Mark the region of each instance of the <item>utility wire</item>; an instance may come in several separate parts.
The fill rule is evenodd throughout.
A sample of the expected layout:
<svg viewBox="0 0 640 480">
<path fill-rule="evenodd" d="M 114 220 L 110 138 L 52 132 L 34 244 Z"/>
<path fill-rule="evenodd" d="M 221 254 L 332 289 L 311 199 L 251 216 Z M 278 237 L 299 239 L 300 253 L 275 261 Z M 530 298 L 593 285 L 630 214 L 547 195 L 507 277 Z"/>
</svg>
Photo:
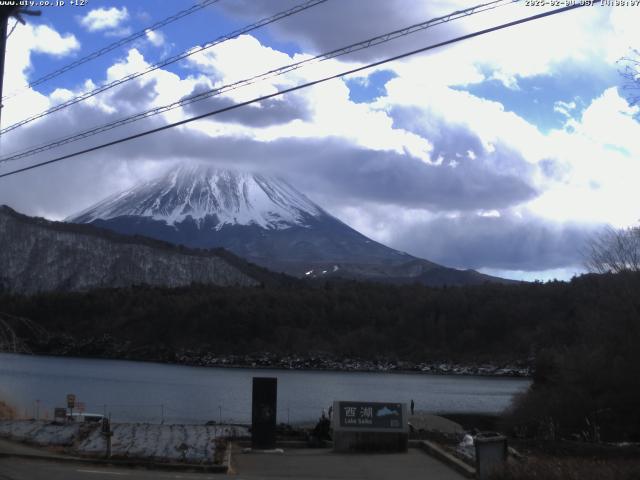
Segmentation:
<svg viewBox="0 0 640 480">
<path fill-rule="evenodd" d="M 377 45 L 447 22 L 497 8 L 520 1 L 521 0 L 496 0 L 435 18 L 346 46 L 342 48 L 323 53 L 314 57 L 271 70 L 252 77 L 201 92 L 159 107 L 155 108 L 65 137 L 34 147 L 10 154 L 0 159 L 0 163 L 24 158 L 101 133 L 193 103 L 271 78 L 285 74 L 313 63 L 324 61 Z"/>
<path fill-rule="evenodd" d="M 20 20 L 16 19 L 14 24 L 9 32 L 6 37 L 8 39 L 12 34 L 16 28 L 19 21 Z"/>
<path fill-rule="evenodd" d="M 97 87 L 91 91 L 84 93 L 39 113 L 6 127 L 0 131 L 0 135 L 6 133 L 33 121 L 82 101 L 127 82 L 198 53 L 229 40 L 285 18 L 301 12 L 322 3 L 324 3 L 329 0 L 308 0 L 306 2 L 284 11 L 278 13 L 270 17 L 262 19 L 252 24 L 248 25 L 200 46 L 186 50 L 178 54 L 151 65 L 144 70 L 133 73 Z"/>
<path fill-rule="evenodd" d="M 35 87 L 68 71 L 101 56 L 122 46 L 146 35 L 147 32 L 156 30 L 219 1 L 220 0 L 203 0 L 189 8 L 178 12 L 144 29 L 130 35 L 95 51 L 75 61 L 37 79 L 25 86 L 26 89 Z M 14 97 L 16 94 L 3 97 L 2 100 Z"/>
<path fill-rule="evenodd" d="M 402 59 L 423 52 L 507 28 L 586 6 L 586 3 L 577 3 L 572 5 L 534 15 L 510 22 L 478 31 L 397 55 L 392 57 L 325 77 L 243 102 L 178 121 L 156 128 L 91 147 L 83 150 L 61 156 L 42 162 L 1 174 L 0 178 L 13 175 L 95 151 L 183 125 L 205 118 L 233 110 L 255 103 L 286 94 L 371 68 Z"/>
</svg>

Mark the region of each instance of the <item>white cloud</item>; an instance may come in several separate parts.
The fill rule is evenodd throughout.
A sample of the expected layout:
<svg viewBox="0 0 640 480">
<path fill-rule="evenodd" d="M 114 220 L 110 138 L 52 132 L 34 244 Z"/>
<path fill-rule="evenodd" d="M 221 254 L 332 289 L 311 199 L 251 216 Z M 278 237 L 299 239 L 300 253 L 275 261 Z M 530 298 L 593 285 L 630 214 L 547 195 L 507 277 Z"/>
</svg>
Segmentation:
<svg viewBox="0 0 640 480">
<path fill-rule="evenodd" d="M 554 110 L 567 118 L 571 118 L 571 111 L 576 109 L 577 104 L 573 101 L 571 102 L 557 101 L 554 104 Z"/>
<path fill-rule="evenodd" d="M 371 200 L 377 196 L 379 203 L 409 204 L 426 208 L 484 208 L 488 210 L 528 198 L 534 192 L 526 183 L 527 174 L 521 165 L 511 172 L 499 172 L 491 162 L 502 162 L 503 147 L 487 146 L 488 156 L 481 156 L 482 146 L 473 144 L 462 150 L 458 168 L 452 169 L 448 158 L 444 162 L 436 155 L 431 159 L 432 142 L 422 134 L 394 125 L 395 120 L 382 104 L 355 104 L 349 100 L 349 90 L 344 82 L 336 80 L 300 92 L 299 97 L 309 111 L 309 117 L 255 129 L 248 124 L 230 124 L 218 118 L 183 127 L 182 141 L 173 142 L 170 149 L 140 149 L 141 141 L 131 145 L 136 152 L 131 157 L 169 160 L 204 154 L 211 160 L 228 161 L 233 158 L 245 163 L 255 157 L 270 163 L 271 168 L 290 173 L 315 172 L 318 186 L 332 185 L 338 195 Z M 79 126 L 88 123 L 102 123 L 97 120 L 101 114 L 106 119 L 169 102 L 187 94 L 200 77 L 183 79 L 160 69 L 126 88 L 120 87 L 85 102 L 85 107 L 94 109 L 92 114 L 85 113 L 82 119 L 68 113 L 68 120 Z M 212 53 L 195 56 L 192 63 L 201 72 L 210 74 L 224 83 L 290 63 L 293 58 L 283 53 L 263 46 L 253 37 L 245 36 L 223 44 Z M 232 100 L 239 101 L 312 79 L 325 72 L 345 67 L 335 62 L 326 62 L 309 71 L 301 70 L 229 94 Z M 132 48 L 125 60 L 109 67 L 107 81 L 145 69 L 148 64 L 140 52 Z M 205 133 L 209 138 L 207 151 L 193 151 L 193 135 L 193 131 Z M 441 115 L 433 121 L 445 136 L 450 126 Z M 166 115 L 167 119 L 178 120 L 186 113 L 176 110 Z M 450 91 L 450 101 L 457 95 L 471 97 L 467 93 Z M 55 98 L 65 98 L 69 92 L 58 91 Z M 423 97 L 415 97 L 408 105 L 423 102 Z M 237 62 L 238 58 L 252 58 L 251 62 Z M 445 99 L 438 109 L 449 108 Z M 510 125 L 518 123 L 512 118 L 507 118 Z M 496 103 L 487 108 L 499 110 Z M 503 182 L 509 176 L 512 183 Z M 257 147 L 259 152 L 248 153 Z"/>
<path fill-rule="evenodd" d="M 216 46 L 199 52 L 188 57 L 188 62 L 200 71 L 215 74 L 224 84 L 236 81 L 292 63 L 294 59 L 287 54 L 262 45 L 256 38 L 250 35 L 242 35 Z M 267 85 L 272 85 L 274 81 L 268 81 Z M 283 76 L 278 79 L 282 81 Z"/>
<path fill-rule="evenodd" d="M 466 84 L 480 81 L 485 78 L 495 78 L 512 88 L 517 88 L 519 78 L 551 73 L 555 66 L 570 59 L 588 64 L 593 55 L 600 55 L 607 49 L 603 38 L 614 38 L 622 28 L 623 19 L 615 20 L 619 25 L 615 33 L 609 22 L 611 10 L 621 10 L 636 16 L 640 10 L 632 8 L 584 8 L 530 22 L 434 50 L 402 61 L 402 63 L 423 63 L 421 74 L 433 84 L 445 85 Z M 312 15 L 302 16 L 295 22 L 279 22 L 270 27 L 280 38 L 288 40 L 294 38 L 310 52 L 319 53 L 444 15 L 471 6 L 468 1 L 435 0 L 428 2 L 412 2 L 411 8 L 407 8 L 407 0 L 367 0 L 367 22 L 359 22 L 362 12 L 362 0 L 342 0 L 334 4 L 330 2 L 314 10 Z M 535 14 L 542 13 L 546 9 L 526 7 L 521 1 L 430 28 L 376 47 L 363 50 L 348 57 L 360 60 L 380 59 Z M 237 15 L 243 16 L 275 13 L 285 2 L 250 0 L 239 0 L 220 6 Z M 627 39 L 633 33 L 633 21 L 625 21 Z M 598 32 L 599 42 L 593 42 L 593 32 Z"/>
<path fill-rule="evenodd" d="M 302 105 L 306 115 L 255 127 L 256 123 L 215 117 L 92 155 L 74 164 L 43 170 L 61 193 L 52 199 L 51 189 L 34 175 L 17 178 L 10 191 L 0 189 L 0 203 L 19 198 L 20 209 L 59 218 L 172 162 L 193 158 L 274 170 L 288 175 L 303 189 L 357 229 L 374 238 L 419 255 L 460 267 L 475 266 L 525 276 L 527 271 L 568 272 L 574 267 L 562 263 L 588 224 L 607 221 L 619 225 L 634 223 L 640 216 L 636 183 L 640 175 L 640 126 L 632 117 L 635 112 L 614 88 L 607 90 L 582 111 L 573 101 L 557 102 L 552 108 L 567 118 L 566 127 L 546 133 L 497 102 L 486 100 L 449 87 L 495 78 L 514 89 L 523 76 L 552 75 L 559 65 L 602 58 L 621 49 L 620 42 L 611 43 L 611 31 L 627 32 L 627 22 L 611 11 L 585 10 L 438 51 L 388 66 L 399 76 L 386 83 L 387 94 L 371 104 L 350 102 L 348 85 L 338 79 L 277 100 L 283 106 Z M 307 53 L 292 56 L 264 45 L 247 34 L 190 58 L 190 75 L 182 76 L 160 69 L 126 86 L 93 98 L 77 108 L 24 129 L 20 137 L 26 142 L 32 134 L 99 123 L 173 101 L 190 93 L 196 84 L 212 86 L 232 82 L 309 57 Z M 226 95 L 224 100 L 238 102 L 317 78 L 353 64 L 327 61 Z M 149 64 L 140 51 L 131 48 L 125 59 L 113 64 L 107 71 L 107 81 L 145 69 Z M 58 89 L 48 97 L 32 93 L 33 104 L 49 104 L 91 88 L 91 83 L 78 82 L 82 88 Z M 22 48 L 27 60 L 11 60 L 20 72 L 28 72 L 30 49 Z M 147 41 L 160 47 L 165 40 L 159 32 L 147 32 Z M 163 115 L 174 122 L 190 113 L 179 109 Z M 93 30 L 118 28 L 123 19 L 107 26 L 106 16 Z M 590 39 L 598 24 L 606 34 L 601 43 Z M 66 52 L 51 39 L 48 53 Z M 143 123 L 128 127 L 127 133 L 149 127 Z M 267 105 L 251 106 L 256 114 Z M 83 165 L 66 178 L 64 172 Z M 368 73 L 357 77 L 366 85 Z M 114 131 L 109 138 L 121 136 L 123 132 Z M 20 37 L 25 45 L 30 43 L 28 36 Z"/>
<path fill-rule="evenodd" d="M 28 23 L 24 25 L 19 24 L 7 41 L 4 76 L 3 94 L 10 97 L 3 102 L 2 117 L 3 126 L 8 126 L 30 115 L 36 114 L 49 107 L 50 103 L 47 97 L 33 90 L 25 89 L 26 85 L 37 76 L 32 67 L 32 54 L 36 53 L 60 57 L 69 56 L 80 49 L 80 44 L 78 40 L 73 34 L 67 33 L 63 34 L 46 25 L 35 25 Z M 7 139 L 3 138 L 3 151 L 5 151 Z"/>
<path fill-rule="evenodd" d="M 343 137 L 356 145 L 376 150 L 391 150 L 401 153 L 407 152 L 427 162 L 430 145 L 427 140 L 409 132 L 393 128 L 391 118 L 384 112 L 365 104 L 355 104 L 349 100 L 349 90 L 343 81 L 332 81 L 306 90 L 300 93 L 307 101 L 313 113 L 312 121 L 258 129 L 240 129 L 244 134 L 262 141 L 271 141 L 282 137 L 310 138 Z M 308 58 L 308 55 L 297 55 L 293 57 L 263 45 L 252 36 L 245 35 L 224 43 L 217 48 L 193 55 L 190 59 L 191 64 L 202 72 L 208 73 L 221 84 L 227 84 Z M 348 68 L 343 64 L 333 61 L 326 61 L 231 92 L 227 96 L 237 102 L 272 93 L 280 89 L 306 82 Z"/>
<path fill-rule="evenodd" d="M 66 34 L 62 35 L 46 25 L 37 25 L 32 27 L 32 33 L 33 45 L 30 51 L 49 54 L 56 56 L 65 56 L 80 49 L 80 44 L 77 39 L 73 34 Z"/>
<path fill-rule="evenodd" d="M 146 33 L 146 37 L 149 42 L 153 45 L 157 47 L 164 45 L 165 41 L 165 37 L 163 33 L 159 31 L 151 30 L 147 30 Z"/>
<path fill-rule="evenodd" d="M 640 145 L 637 140 L 640 136 L 640 124 L 632 117 L 640 111 L 639 107 L 630 107 L 615 88 L 609 88 L 586 108 L 580 118 L 572 118 L 569 123 L 572 129 L 554 130 L 548 136 L 550 150 L 568 172 L 558 184 L 553 185 L 542 195 L 531 203 L 531 208 L 548 218 L 559 220 L 573 219 L 606 222 L 619 226 L 634 225 L 640 217 L 639 198 L 637 180 L 640 176 Z"/>
<path fill-rule="evenodd" d="M 80 19 L 80 24 L 85 27 L 88 31 L 93 32 L 105 30 L 112 30 L 117 28 L 130 17 L 126 6 L 119 9 L 115 7 L 110 8 L 99 8 L 89 11 L 85 16 Z"/>
<path fill-rule="evenodd" d="M 416 109 L 416 123 L 428 126 L 432 130 L 439 129 L 443 121 L 453 125 L 458 125 L 470 130 L 481 140 L 483 148 L 488 152 L 493 151 L 497 142 L 517 150 L 528 162 L 535 163 L 546 157 L 548 153 L 543 135 L 536 127 L 513 112 L 505 111 L 503 105 L 498 102 L 479 98 L 467 92 L 430 84 L 412 67 L 403 66 L 397 70 L 401 75 L 389 81 L 386 86 L 388 95 L 377 99 L 374 105 L 387 111 L 402 106 Z M 465 150 L 457 153 L 468 156 Z"/>
<path fill-rule="evenodd" d="M 618 7 L 609 9 L 609 20 L 610 30 L 608 35 L 601 36 L 603 48 L 605 49 L 606 57 L 609 62 L 614 62 L 628 53 L 630 48 L 638 48 L 639 39 L 638 34 L 638 26 L 640 23 L 640 9 L 637 7 Z"/>
</svg>

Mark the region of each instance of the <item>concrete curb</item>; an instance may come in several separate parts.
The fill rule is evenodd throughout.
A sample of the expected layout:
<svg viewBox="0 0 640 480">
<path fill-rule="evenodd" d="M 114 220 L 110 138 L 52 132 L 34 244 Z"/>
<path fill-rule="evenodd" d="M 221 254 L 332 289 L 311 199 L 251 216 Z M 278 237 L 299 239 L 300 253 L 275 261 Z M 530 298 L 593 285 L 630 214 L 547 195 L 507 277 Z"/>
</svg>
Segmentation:
<svg viewBox="0 0 640 480">
<path fill-rule="evenodd" d="M 152 470 L 186 471 L 208 473 L 227 473 L 229 469 L 231 454 L 230 456 L 230 449 L 225 459 L 226 463 L 218 465 L 181 464 L 175 463 L 162 463 L 142 460 L 114 459 L 104 459 L 85 457 L 79 457 L 48 455 L 38 455 L 0 452 L 0 458 L 16 458 L 28 460 L 57 462 L 64 463 L 75 463 L 89 465 L 99 465 L 121 467 L 143 467 Z"/>
<path fill-rule="evenodd" d="M 420 441 L 411 441 L 409 446 L 420 448 L 430 455 L 444 463 L 455 470 L 459 473 L 468 478 L 476 479 L 476 470 L 461 460 L 457 458 L 434 443 L 427 440 L 422 440 Z"/>
</svg>

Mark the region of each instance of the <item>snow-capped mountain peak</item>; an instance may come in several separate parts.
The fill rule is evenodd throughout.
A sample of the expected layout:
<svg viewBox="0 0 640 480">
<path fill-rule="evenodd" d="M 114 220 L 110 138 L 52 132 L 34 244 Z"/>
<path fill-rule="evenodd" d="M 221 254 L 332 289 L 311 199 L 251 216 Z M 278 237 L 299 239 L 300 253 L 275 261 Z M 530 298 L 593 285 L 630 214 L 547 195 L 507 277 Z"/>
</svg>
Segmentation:
<svg viewBox="0 0 640 480">
<path fill-rule="evenodd" d="M 216 168 L 211 166 L 197 164 L 182 166 L 162 176 L 110 197 L 84 211 L 70 217 L 68 221 L 79 223 L 89 223 L 96 220 L 105 220 L 125 216 L 145 217 L 175 225 L 190 217 L 199 224 L 207 217 L 217 217 L 217 230 L 226 225 L 253 225 L 268 229 L 284 229 L 294 226 L 305 226 L 307 218 L 328 215 L 322 209 L 282 179 L 270 176 Z"/>
<path fill-rule="evenodd" d="M 278 272 L 283 272 L 300 277 L 322 279 L 337 277 L 406 283 L 416 281 L 430 285 L 482 283 L 492 279 L 477 272 L 450 269 L 390 248 L 368 238 L 326 212 L 282 179 L 270 176 L 220 169 L 207 165 L 184 165 L 158 178 L 106 199 L 67 220 L 76 223 L 88 223 L 126 235 L 141 235 L 184 246 L 203 249 L 224 248 L 254 263 Z"/>
</svg>

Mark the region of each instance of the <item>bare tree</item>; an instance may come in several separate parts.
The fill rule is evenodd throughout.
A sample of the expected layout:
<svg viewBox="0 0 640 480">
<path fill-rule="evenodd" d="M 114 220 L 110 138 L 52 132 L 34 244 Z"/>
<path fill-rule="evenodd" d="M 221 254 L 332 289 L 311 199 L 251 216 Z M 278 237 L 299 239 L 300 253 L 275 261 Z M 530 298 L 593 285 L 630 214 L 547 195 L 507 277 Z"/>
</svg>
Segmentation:
<svg viewBox="0 0 640 480">
<path fill-rule="evenodd" d="M 0 352 L 21 353 L 31 353 L 25 341 L 28 337 L 37 341 L 45 341 L 51 337 L 44 328 L 35 322 L 29 319 L 12 315 L 0 311 Z"/>
<path fill-rule="evenodd" d="M 626 94 L 628 100 L 631 106 L 640 105 L 640 51 L 632 48 L 628 56 L 622 58 L 617 62 L 622 65 L 619 72 L 625 81 L 622 87 Z"/>
<path fill-rule="evenodd" d="M 588 270 L 594 272 L 603 273 L 640 272 L 640 227 L 632 227 L 624 229 L 616 229 L 607 227 L 588 241 L 584 256 L 585 263 Z"/>
</svg>

